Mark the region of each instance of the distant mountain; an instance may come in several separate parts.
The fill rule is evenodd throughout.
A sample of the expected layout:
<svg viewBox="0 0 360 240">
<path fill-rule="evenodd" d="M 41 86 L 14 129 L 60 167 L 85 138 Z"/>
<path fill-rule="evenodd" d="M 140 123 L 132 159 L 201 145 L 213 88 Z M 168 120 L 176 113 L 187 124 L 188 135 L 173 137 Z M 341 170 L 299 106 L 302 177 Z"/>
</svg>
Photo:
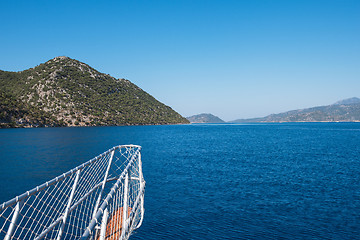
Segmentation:
<svg viewBox="0 0 360 240">
<path fill-rule="evenodd" d="M 239 119 L 231 122 L 237 123 L 254 122 L 360 122 L 360 98 L 351 98 L 339 101 L 334 104 L 326 106 L 322 106 L 304 109 L 290 111 L 282 113 L 276 114 L 272 114 L 268 116 L 260 118 L 246 119 Z"/>
<path fill-rule="evenodd" d="M 224 121 L 218 117 L 211 114 L 205 113 L 201 114 L 200 114 L 188 117 L 187 118 L 190 122 L 191 123 L 224 123 Z"/>
<path fill-rule="evenodd" d="M 126 79 L 117 79 L 107 74 L 101 73 L 82 62 L 66 57 L 57 57 L 33 68 L 19 72 L 0 71 L 0 127 L 29 127 L 62 126 L 132 125 L 155 124 L 166 124 L 189 123 L 186 119 L 169 107 L 158 101 L 153 97 Z"/>
</svg>

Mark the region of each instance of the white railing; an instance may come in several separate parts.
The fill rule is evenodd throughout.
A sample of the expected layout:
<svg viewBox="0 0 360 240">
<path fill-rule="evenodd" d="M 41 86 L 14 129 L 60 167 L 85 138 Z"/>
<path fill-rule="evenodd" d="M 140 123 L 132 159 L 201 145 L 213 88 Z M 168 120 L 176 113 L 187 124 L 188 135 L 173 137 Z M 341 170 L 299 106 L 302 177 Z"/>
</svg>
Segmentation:
<svg viewBox="0 0 360 240">
<path fill-rule="evenodd" d="M 134 145 L 121 145 L 113 148 L 77 167 L 43 184 L 0 205 L 0 239 L 39 239 L 84 239 L 107 240 L 128 239 L 132 232 L 142 224 L 144 213 L 144 197 L 145 183 L 142 172 L 141 147 Z"/>
</svg>

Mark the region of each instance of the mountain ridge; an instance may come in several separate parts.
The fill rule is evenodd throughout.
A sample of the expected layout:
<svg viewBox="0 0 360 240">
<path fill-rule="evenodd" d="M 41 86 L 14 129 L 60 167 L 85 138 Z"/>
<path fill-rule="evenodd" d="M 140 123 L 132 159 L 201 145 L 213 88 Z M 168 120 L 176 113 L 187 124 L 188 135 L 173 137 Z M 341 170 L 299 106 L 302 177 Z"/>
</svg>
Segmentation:
<svg viewBox="0 0 360 240">
<path fill-rule="evenodd" d="M 105 73 L 101 73 L 83 62 L 63 56 L 59 56 L 39 65 L 22 71 L 14 72 L 0 70 L 0 127 L 44 127 L 67 126 L 93 126 L 126 125 L 165 124 L 171 124 L 188 123 L 188 121 L 170 107 L 160 102 L 127 79 L 117 79 Z"/>
<path fill-rule="evenodd" d="M 230 122 L 233 123 L 268 122 L 360 122 L 360 99 L 355 97 L 351 98 L 338 101 L 335 103 L 330 105 L 320 106 L 302 109 L 292 110 L 276 114 L 271 114 L 267 116 L 263 117 L 246 119 L 238 119 Z"/>
</svg>

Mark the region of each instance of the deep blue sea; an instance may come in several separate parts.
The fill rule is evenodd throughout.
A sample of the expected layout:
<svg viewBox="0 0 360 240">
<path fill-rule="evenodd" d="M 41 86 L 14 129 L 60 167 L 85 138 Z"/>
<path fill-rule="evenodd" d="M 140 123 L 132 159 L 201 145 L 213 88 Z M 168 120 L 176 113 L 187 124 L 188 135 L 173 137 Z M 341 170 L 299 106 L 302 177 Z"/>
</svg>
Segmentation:
<svg viewBox="0 0 360 240">
<path fill-rule="evenodd" d="M 210 125 L 133 126 L 117 127 L 10 129 L 0 129 L 0 203 L 26 191 L 94 157 L 112 147 L 121 144 L 137 144 L 142 146 L 143 173 L 146 181 L 145 204 L 145 218 L 143 224 L 130 239 L 276 239 L 360 239 L 360 123 L 283 123 L 285 124 Z"/>
</svg>

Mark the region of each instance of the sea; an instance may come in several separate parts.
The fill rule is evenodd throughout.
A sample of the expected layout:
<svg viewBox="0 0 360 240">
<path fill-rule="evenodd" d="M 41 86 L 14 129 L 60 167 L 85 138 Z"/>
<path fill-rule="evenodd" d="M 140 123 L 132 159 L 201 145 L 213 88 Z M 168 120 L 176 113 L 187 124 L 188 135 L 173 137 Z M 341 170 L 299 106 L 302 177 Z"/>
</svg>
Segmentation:
<svg viewBox="0 0 360 240">
<path fill-rule="evenodd" d="M 168 239 L 341 239 L 360 239 L 360 123 L 274 123 L 270 124 L 204 124 L 149 126 L 92 127 L 19 129 L 0 129 L 0 204 L 42 183 L 55 177 L 117 145 L 126 144 L 142 145 L 143 174 L 146 181 L 145 200 L 145 215 L 143 225 L 129 238 L 133 240 Z"/>
</svg>

